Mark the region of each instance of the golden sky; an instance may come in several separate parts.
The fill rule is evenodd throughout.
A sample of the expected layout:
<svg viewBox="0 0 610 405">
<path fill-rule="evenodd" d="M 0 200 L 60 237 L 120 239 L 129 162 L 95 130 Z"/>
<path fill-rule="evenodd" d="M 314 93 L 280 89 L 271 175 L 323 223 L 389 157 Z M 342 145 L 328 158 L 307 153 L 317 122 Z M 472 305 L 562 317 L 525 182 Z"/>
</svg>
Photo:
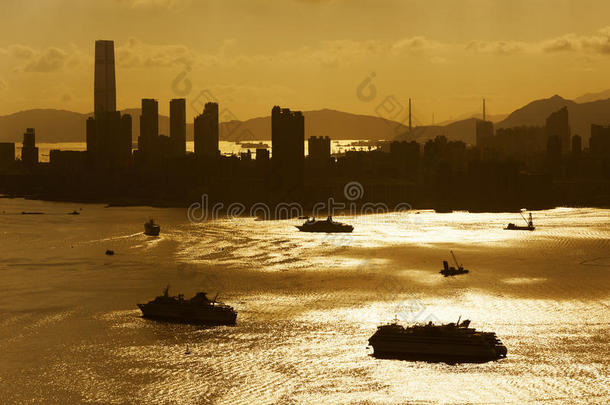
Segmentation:
<svg viewBox="0 0 610 405">
<path fill-rule="evenodd" d="M 481 98 L 486 97 L 489 113 L 507 113 L 532 100 L 559 94 L 567 98 L 610 88 L 610 0 L 598 0 L 247 0 L 1 0 L 0 5 L 0 115 L 31 108 L 59 108 L 88 113 L 93 110 L 93 52 L 95 39 L 115 40 L 117 67 L 117 107 L 126 109 L 139 106 L 141 98 L 158 98 L 161 113 L 167 113 L 170 98 L 184 96 L 197 107 L 197 98 L 214 97 L 238 119 L 267 115 L 274 104 L 302 110 L 329 108 L 350 112 L 374 115 L 377 107 L 388 95 L 406 105 L 409 96 L 414 99 L 415 123 L 438 122 L 480 110 Z M 374 72 L 375 97 L 357 97 L 357 87 Z M 174 81 L 184 71 L 191 89 L 182 80 Z M 191 120 L 196 108 L 187 114 Z"/>
</svg>

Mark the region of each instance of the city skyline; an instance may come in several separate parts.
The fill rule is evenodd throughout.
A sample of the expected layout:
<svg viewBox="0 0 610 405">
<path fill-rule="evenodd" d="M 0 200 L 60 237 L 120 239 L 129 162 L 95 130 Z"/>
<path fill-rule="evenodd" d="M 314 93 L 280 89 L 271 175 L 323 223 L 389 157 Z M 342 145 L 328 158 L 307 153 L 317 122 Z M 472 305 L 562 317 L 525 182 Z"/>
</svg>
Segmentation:
<svg viewBox="0 0 610 405">
<path fill-rule="evenodd" d="M 19 38 L 6 31 L 0 44 L 0 86 L 4 96 L 0 104 L 0 115 L 31 108 L 58 108 L 86 113 L 94 111 L 89 98 L 91 87 L 93 40 L 103 38 L 115 41 L 117 66 L 117 109 L 137 107 L 142 97 L 163 100 L 194 97 L 199 91 L 207 89 L 240 120 L 267 115 L 270 107 L 278 103 L 303 111 L 326 108 L 369 115 L 372 107 L 355 96 L 357 87 L 372 73 L 378 94 L 394 94 L 403 105 L 410 98 L 414 98 L 414 125 L 438 122 L 480 110 L 480 99 L 487 98 L 489 115 L 510 112 L 530 101 L 559 94 L 568 99 L 606 89 L 604 73 L 610 65 L 607 56 L 610 32 L 602 17 L 609 6 L 601 2 L 540 2 L 528 8 L 525 2 L 464 2 L 460 7 L 445 5 L 440 12 L 436 4 L 424 5 L 420 2 L 388 2 L 382 6 L 368 3 L 336 1 L 291 1 L 292 14 L 278 3 L 256 4 L 256 10 L 242 2 L 201 4 L 187 1 L 123 1 L 75 6 L 71 1 L 62 2 L 71 9 L 65 16 L 57 16 L 57 1 L 49 0 L 42 5 L 28 2 L 13 7 L 0 6 L 5 14 L 16 17 L 1 30 L 11 30 L 11 22 L 25 16 L 40 28 L 35 33 L 22 33 Z M 270 24 L 271 32 L 249 32 L 240 21 L 244 12 Z M 177 94 L 172 85 L 183 71 L 193 86 L 189 94 Z M 44 34 L 50 16 L 66 22 L 61 33 Z M 162 23 L 186 27 L 179 33 L 153 28 Z M 168 116 L 168 104 L 162 101 L 159 112 Z M 190 122 L 199 112 L 188 109 L 186 119 Z M 426 16 L 426 24 L 416 21 L 413 15 Z M 298 31 L 308 23 L 307 36 Z M 545 19 L 545 25 L 535 24 L 536 19 Z M 86 25 L 85 35 L 75 33 Z M 196 15 L 201 24 L 193 23 Z"/>
</svg>

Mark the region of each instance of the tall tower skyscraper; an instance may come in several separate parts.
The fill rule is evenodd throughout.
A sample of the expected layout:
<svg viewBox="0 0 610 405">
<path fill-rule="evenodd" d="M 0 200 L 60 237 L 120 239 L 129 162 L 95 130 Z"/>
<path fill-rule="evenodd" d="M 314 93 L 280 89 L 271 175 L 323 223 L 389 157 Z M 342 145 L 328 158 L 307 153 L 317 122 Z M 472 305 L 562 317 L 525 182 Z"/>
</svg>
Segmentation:
<svg viewBox="0 0 610 405">
<path fill-rule="evenodd" d="M 112 112 L 116 111 L 116 93 L 115 70 L 114 47 L 114 42 L 107 40 L 97 40 L 95 43 L 95 62 L 94 85 L 94 111 L 96 116 L 102 112 Z"/>
<path fill-rule="evenodd" d="M 131 159 L 131 117 L 126 115 L 121 116 L 120 112 L 116 111 L 116 93 L 114 47 L 113 41 L 103 40 L 96 40 L 95 45 L 94 90 L 94 116 L 87 120 L 86 130 L 87 150 L 91 166 L 99 169 L 108 170 L 121 169 L 127 167 Z"/>
</svg>

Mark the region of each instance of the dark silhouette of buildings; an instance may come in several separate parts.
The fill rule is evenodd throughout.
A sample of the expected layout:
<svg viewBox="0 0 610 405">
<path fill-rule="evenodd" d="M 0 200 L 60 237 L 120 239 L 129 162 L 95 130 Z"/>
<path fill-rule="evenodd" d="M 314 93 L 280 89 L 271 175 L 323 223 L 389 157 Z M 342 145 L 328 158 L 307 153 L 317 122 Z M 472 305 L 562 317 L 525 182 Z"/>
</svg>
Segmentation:
<svg viewBox="0 0 610 405">
<path fill-rule="evenodd" d="M 23 143 L 21 155 L 21 159 L 25 168 L 31 170 L 38 164 L 39 158 L 38 149 L 35 145 L 35 128 L 27 128 L 27 129 L 23 136 Z"/>
<path fill-rule="evenodd" d="M 170 137 L 172 145 L 172 155 L 177 157 L 186 155 L 186 100 L 182 98 L 180 99 L 172 99 L 170 102 Z"/>
<path fill-rule="evenodd" d="M 547 135 L 547 139 L 557 135 L 560 145 L 560 150 L 563 155 L 569 154 L 571 147 L 571 137 L 567 107 L 563 107 L 563 108 L 551 114 L 547 117 L 545 126 Z M 553 143 L 558 142 L 554 140 Z"/>
<path fill-rule="evenodd" d="M 265 148 L 257 148 L 256 151 L 255 157 L 256 161 L 269 161 L 270 157 L 269 150 Z"/>
<path fill-rule="evenodd" d="M 304 180 L 304 115 L 299 111 L 290 111 L 290 109 L 274 106 L 271 115 L 271 125 L 272 145 L 271 160 L 272 182 L 271 187 L 276 190 L 293 191 L 302 188 Z"/>
<path fill-rule="evenodd" d="M 420 160 L 420 145 L 415 141 L 408 142 L 404 141 L 401 142 L 395 141 L 390 144 L 390 154 L 393 167 L 397 174 L 401 177 L 407 178 L 413 181 L 417 179 L 419 170 Z"/>
<path fill-rule="evenodd" d="M 194 149 L 195 155 L 201 157 L 214 158 L 219 156 L 219 129 L 218 108 L 218 104 L 213 102 L 207 102 L 204 107 L 204 111 L 194 119 Z"/>
<path fill-rule="evenodd" d="M 308 139 L 308 154 L 311 159 L 315 159 L 321 161 L 326 162 L 330 159 L 331 153 L 331 142 L 328 136 L 322 137 L 324 136 L 315 137 L 317 136 L 313 136 Z"/>
<path fill-rule="evenodd" d="M 0 170 L 6 170 L 13 166 L 15 162 L 15 143 L 8 143 L 2 142 L 4 143 L 0 143 Z"/>
<path fill-rule="evenodd" d="M 206 103 L 203 112 L 194 119 L 195 154 L 186 152 L 186 99 L 170 100 L 170 136 L 159 135 L 158 102 L 153 99 L 143 99 L 137 151 L 132 153 L 131 116 L 116 112 L 116 98 L 113 41 L 96 41 L 94 115 L 86 121 L 87 152 L 51 150 L 49 164 L 39 163 L 34 129 L 29 128 L 24 135 L 21 163 L 15 160 L 15 144 L 0 144 L 0 192 L 45 198 L 126 204 L 187 205 L 206 196 L 210 203 L 221 202 L 226 206 L 238 202 L 247 206 L 262 202 L 272 207 L 282 202 L 299 202 L 306 208 L 331 197 L 351 204 L 384 203 L 389 206 L 401 203 L 424 208 L 481 210 L 532 208 L 541 208 L 559 205 L 609 205 L 610 198 L 610 127 L 592 125 L 589 148 L 583 148 L 583 140 L 577 135 L 571 138 L 567 109 L 562 109 L 548 116 L 545 126 L 496 129 L 490 121 L 475 121 L 476 148 L 459 141 L 450 141 L 441 134 L 422 145 L 416 142 L 386 142 L 371 150 L 351 150 L 332 156 L 330 137 L 309 137 L 309 157 L 304 156 L 304 118 L 301 112 L 273 107 L 271 115 L 272 152 L 256 144 L 243 147 L 256 148 L 255 161 L 249 151 L 230 156 L 221 155 L 219 149 L 219 107 L 217 103 Z M 344 185 L 354 181 L 360 182 L 364 191 L 362 198 L 346 201 Z"/>
<path fill-rule="evenodd" d="M 589 143 L 590 148 L 591 152 L 594 156 L 610 158 L 610 126 L 605 126 L 593 124 L 591 126 L 591 137 Z"/>
<path fill-rule="evenodd" d="M 578 157 L 581 155 L 582 151 L 582 139 L 580 135 L 576 134 L 577 135 L 572 136 L 572 149 L 571 149 L 573 157 Z"/>
</svg>

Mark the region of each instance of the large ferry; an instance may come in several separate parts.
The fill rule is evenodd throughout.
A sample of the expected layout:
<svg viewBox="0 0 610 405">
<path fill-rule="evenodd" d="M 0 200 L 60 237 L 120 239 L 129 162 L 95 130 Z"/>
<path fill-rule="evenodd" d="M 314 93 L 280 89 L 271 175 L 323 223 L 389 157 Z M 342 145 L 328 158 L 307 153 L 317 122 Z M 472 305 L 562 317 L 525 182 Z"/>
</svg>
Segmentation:
<svg viewBox="0 0 610 405">
<path fill-rule="evenodd" d="M 169 286 L 166 287 L 162 296 L 158 296 L 154 300 L 144 304 L 138 304 L 144 317 L 162 319 L 176 322 L 200 324 L 212 324 L 233 325 L 236 323 L 237 313 L 231 306 L 216 301 L 217 296 L 212 300 L 208 299 L 205 292 L 200 292 L 190 299 L 184 299 L 183 295 L 173 296 L 169 296 Z"/>
<path fill-rule="evenodd" d="M 353 227 L 354 226 L 334 221 L 330 215 L 326 220 L 316 220 L 313 218 L 309 219 L 300 226 L 297 226 L 298 229 L 303 232 L 310 232 L 333 233 L 349 233 L 353 231 Z"/>
<path fill-rule="evenodd" d="M 378 327 L 376 332 L 369 339 L 369 345 L 373 347 L 375 357 L 384 358 L 394 358 L 412 360 L 439 361 L 450 363 L 467 362 L 485 362 L 506 357 L 507 349 L 497 337 L 494 332 L 481 332 L 469 327 L 470 321 L 465 319 L 462 323 L 458 322 L 440 325 L 435 325 L 431 322 L 424 325 L 415 325 L 408 327 L 404 327 L 396 322 Z"/>
</svg>

